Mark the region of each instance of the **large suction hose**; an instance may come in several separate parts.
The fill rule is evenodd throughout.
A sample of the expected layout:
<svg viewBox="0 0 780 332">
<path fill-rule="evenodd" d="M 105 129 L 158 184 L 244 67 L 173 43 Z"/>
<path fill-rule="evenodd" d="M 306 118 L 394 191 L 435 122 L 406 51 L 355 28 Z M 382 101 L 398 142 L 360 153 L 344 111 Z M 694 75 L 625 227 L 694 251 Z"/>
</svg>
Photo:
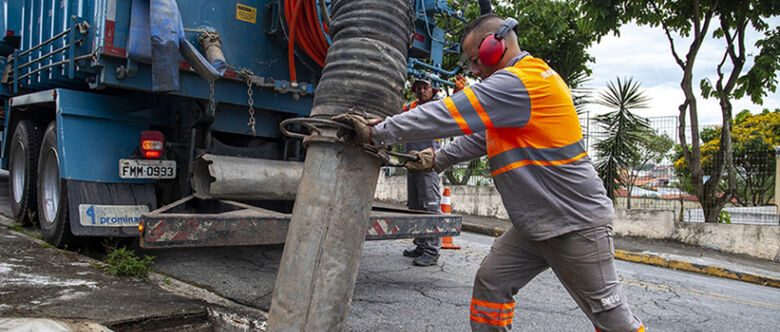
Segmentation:
<svg viewBox="0 0 780 332">
<path fill-rule="evenodd" d="M 268 331 L 344 331 L 350 302 L 356 280 L 365 233 L 369 226 L 369 215 L 381 164 L 378 159 L 359 148 L 326 140 L 310 142 L 279 270 L 274 289 L 268 323 Z M 405 79 L 405 61 L 411 33 L 411 9 L 409 0 L 337 0 L 332 5 L 332 25 L 330 31 L 333 41 L 326 58 L 323 75 L 315 94 L 312 116 L 324 117 L 345 112 L 352 108 L 381 116 L 393 114 L 401 109 L 401 94 Z M 335 132 L 324 132 L 320 135 L 335 139 Z"/>
<path fill-rule="evenodd" d="M 397 0 L 392 1 L 375 0 L 371 1 L 336 1 L 331 7 L 333 24 L 329 30 L 334 43 L 328 52 L 326 64 L 315 97 L 312 116 L 327 116 L 345 112 L 351 107 L 381 117 L 392 115 L 400 111 L 402 104 L 402 92 L 406 79 L 406 56 L 410 43 L 411 16 L 409 9 L 409 1 Z"/>
</svg>

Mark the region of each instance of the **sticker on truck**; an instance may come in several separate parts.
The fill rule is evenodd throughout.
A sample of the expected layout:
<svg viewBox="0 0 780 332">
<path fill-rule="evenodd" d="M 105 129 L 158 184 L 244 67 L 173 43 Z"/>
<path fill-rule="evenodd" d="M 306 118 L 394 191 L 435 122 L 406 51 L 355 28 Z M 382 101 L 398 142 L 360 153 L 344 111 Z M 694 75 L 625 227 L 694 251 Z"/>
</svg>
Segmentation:
<svg viewBox="0 0 780 332">
<path fill-rule="evenodd" d="M 80 224 L 84 226 L 122 227 L 127 226 L 138 226 L 142 214 L 150 211 L 147 205 L 109 205 L 79 204 Z"/>
<path fill-rule="evenodd" d="M 176 161 L 172 160 L 155 160 L 119 159 L 119 177 L 125 179 L 172 179 L 176 177 Z"/>
<path fill-rule="evenodd" d="M 250 23 L 255 24 L 257 15 L 257 8 L 253 7 L 239 3 L 236 3 L 236 19 L 239 20 Z"/>
</svg>

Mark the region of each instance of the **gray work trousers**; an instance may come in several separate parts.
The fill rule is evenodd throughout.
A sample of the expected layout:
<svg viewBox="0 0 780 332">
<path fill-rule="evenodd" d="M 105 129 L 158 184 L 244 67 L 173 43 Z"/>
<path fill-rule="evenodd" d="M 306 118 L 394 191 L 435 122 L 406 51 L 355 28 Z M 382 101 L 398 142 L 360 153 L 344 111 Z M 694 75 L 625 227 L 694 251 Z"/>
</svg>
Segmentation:
<svg viewBox="0 0 780 332">
<path fill-rule="evenodd" d="M 432 171 L 427 173 L 417 172 L 409 172 L 407 175 L 407 191 L 408 195 L 407 204 L 408 208 L 414 210 L 422 210 L 440 213 L 440 201 L 439 178 L 438 173 Z M 441 237 L 426 237 L 424 238 L 415 238 L 413 243 L 431 255 L 438 256 L 442 244 Z"/>
<path fill-rule="evenodd" d="M 515 304 L 514 295 L 532 279 L 549 267 L 553 271 L 572 297 L 598 330 L 602 332 L 615 331 L 625 332 L 643 330 L 642 322 L 633 315 L 625 298 L 621 291 L 614 263 L 614 251 L 611 225 L 606 225 L 569 233 L 543 241 L 532 241 L 521 235 L 513 226 L 494 242 L 489 253 L 480 266 L 475 277 L 470 313 L 472 331 L 506 331 L 511 330 Z"/>
</svg>

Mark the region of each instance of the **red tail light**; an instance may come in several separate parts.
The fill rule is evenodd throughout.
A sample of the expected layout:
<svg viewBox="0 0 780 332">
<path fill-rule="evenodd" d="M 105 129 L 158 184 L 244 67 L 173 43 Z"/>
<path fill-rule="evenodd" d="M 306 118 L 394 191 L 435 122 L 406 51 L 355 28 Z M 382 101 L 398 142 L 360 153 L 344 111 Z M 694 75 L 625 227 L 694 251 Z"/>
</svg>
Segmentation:
<svg viewBox="0 0 780 332">
<path fill-rule="evenodd" d="M 142 131 L 141 136 L 140 147 L 142 154 L 145 158 L 152 159 L 160 158 L 162 155 L 164 137 L 162 133 L 158 131 L 153 131 Z"/>
</svg>

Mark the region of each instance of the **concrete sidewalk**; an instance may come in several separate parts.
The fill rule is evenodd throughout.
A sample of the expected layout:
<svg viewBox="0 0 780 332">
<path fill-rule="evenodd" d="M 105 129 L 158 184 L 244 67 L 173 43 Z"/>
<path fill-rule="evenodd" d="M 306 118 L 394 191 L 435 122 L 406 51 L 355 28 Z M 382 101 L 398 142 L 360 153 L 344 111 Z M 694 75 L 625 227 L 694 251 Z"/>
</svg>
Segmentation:
<svg viewBox="0 0 780 332">
<path fill-rule="evenodd" d="M 768 260 L 764 260 L 742 255 L 724 253 L 716 250 L 669 241 L 656 240 L 636 237 L 629 237 L 615 236 L 615 258 L 622 260 L 659 266 L 744 281 L 767 286 L 780 287 L 780 264 Z M 504 233 L 511 225 L 510 221 L 492 218 L 468 215 L 463 215 L 462 230 L 492 236 L 498 236 Z"/>
<path fill-rule="evenodd" d="M 215 295 L 205 290 L 154 273 L 150 275 L 151 282 L 145 282 L 137 278 L 116 276 L 103 271 L 100 267 L 103 263 L 80 254 L 55 248 L 36 238 L 13 231 L 7 227 L 13 225 L 8 218 L 0 216 L 0 330 L 5 331 L 128 331 L 232 331 L 263 329 L 266 317 L 264 312 L 247 308 Z M 215 329 L 218 325 L 224 329 Z M 35 319 L 25 317 L 40 317 Z"/>
</svg>

